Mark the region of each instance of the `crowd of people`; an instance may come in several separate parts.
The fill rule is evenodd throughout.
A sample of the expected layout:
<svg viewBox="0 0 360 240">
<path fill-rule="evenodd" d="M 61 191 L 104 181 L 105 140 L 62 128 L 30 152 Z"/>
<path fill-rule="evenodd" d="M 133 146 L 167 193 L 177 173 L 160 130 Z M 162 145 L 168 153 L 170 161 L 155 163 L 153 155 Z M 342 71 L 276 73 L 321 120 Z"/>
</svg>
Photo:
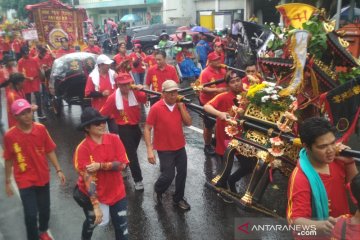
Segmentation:
<svg viewBox="0 0 360 240">
<path fill-rule="evenodd" d="M 105 225 L 111 220 L 114 226 L 116 239 L 128 239 L 127 216 L 127 202 L 122 171 L 129 166 L 136 191 L 144 191 L 143 177 L 137 151 L 143 134 L 146 147 L 147 159 L 150 164 L 157 164 L 156 150 L 161 173 L 154 185 L 154 200 L 157 205 L 163 205 L 163 196 L 175 178 L 174 206 L 186 211 L 192 208 L 185 198 L 187 167 L 186 141 L 182 127 L 192 125 L 192 119 L 184 103 L 179 100 L 180 80 L 176 68 L 167 62 L 167 36 L 163 33 L 163 38 L 151 56 L 144 55 L 141 44 L 135 44 L 132 53 L 127 54 L 125 43 L 120 43 L 118 53 L 112 59 L 104 55 L 93 39 L 89 39 L 88 46 L 84 51 L 98 54 L 95 67 L 87 78 L 84 95 L 91 99 L 91 106 L 83 110 L 78 128 L 86 136 L 77 147 L 73 157 L 74 169 L 79 175 L 73 194 L 74 199 L 83 210 L 85 217 L 81 234 L 81 239 L 90 239 L 96 225 Z M 13 175 L 19 189 L 25 215 L 25 222 L 28 239 L 51 239 L 47 232 L 50 213 L 49 169 L 47 158 L 51 162 L 61 183 L 65 185 L 65 177 L 55 154 L 56 145 L 44 125 L 33 121 L 33 112 L 37 111 L 38 120 L 46 119 L 43 109 L 45 105 L 46 80 L 54 59 L 75 51 L 66 38 L 61 38 L 61 48 L 57 51 L 51 51 L 39 43 L 33 50 L 26 44 L 13 43 L 13 50 L 3 51 L 3 67 L 0 73 L 1 86 L 5 87 L 9 128 L 4 136 L 5 182 L 7 196 L 14 194 L 9 179 Z M 343 145 L 336 143 L 335 133 L 329 122 L 323 118 L 316 117 L 303 121 L 298 130 L 304 147 L 300 152 L 298 164 L 289 180 L 287 217 L 290 223 L 300 225 L 315 225 L 319 235 L 328 239 L 332 236 L 336 239 L 355 239 L 360 227 L 359 210 L 351 217 L 346 194 L 346 184 L 349 183 L 353 198 L 359 203 L 359 175 L 353 159 L 338 156 L 337 151 L 345 149 Z M 228 70 L 223 66 L 234 64 L 237 43 L 229 33 L 226 38 L 216 38 L 211 45 L 203 33 L 194 47 L 202 69 L 199 75 L 201 85 L 224 79 L 223 83 L 208 85 L 203 88 L 199 96 L 199 102 L 206 112 L 216 117 L 216 122 L 206 115 L 203 119 L 204 154 L 222 158 L 230 138 L 225 131 L 226 121 L 235 114 L 231 109 L 238 94 L 245 93 L 252 85 L 264 82 L 255 63 L 248 64 L 245 70 L 246 76 L 242 77 L 238 71 Z M 228 179 L 229 190 L 237 194 L 235 185 L 242 177 L 250 173 L 254 167 L 250 161 L 240 161 L 240 166 Z M 140 128 L 141 107 L 149 103 L 151 107 L 147 115 L 144 128 Z M 236 114 L 244 115 L 246 104 Z M 215 127 L 215 149 L 211 138 Z M 182 56 L 192 57 L 189 52 L 181 52 Z M 144 89 L 154 91 L 149 95 L 145 94 Z M 31 104 L 33 94 L 36 103 Z M 181 56 L 175 57 L 178 61 L 182 60 Z"/>
</svg>

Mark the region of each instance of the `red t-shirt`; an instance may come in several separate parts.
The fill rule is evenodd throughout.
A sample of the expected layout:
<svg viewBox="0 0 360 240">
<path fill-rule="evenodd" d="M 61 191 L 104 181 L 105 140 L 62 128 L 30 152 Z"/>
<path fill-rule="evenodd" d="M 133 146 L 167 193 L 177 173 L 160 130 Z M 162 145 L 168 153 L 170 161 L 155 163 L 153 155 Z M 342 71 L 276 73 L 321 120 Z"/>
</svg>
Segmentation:
<svg viewBox="0 0 360 240">
<path fill-rule="evenodd" d="M 331 240 L 343 240 L 341 239 L 353 240 L 358 239 L 360 235 L 360 224 L 355 224 L 351 223 L 351 218 L 353 217 L 349 214 L 345 214 L 347 215 L 342 215 L 337 221 L 334 227 L 332 234 Z M 342 238 L 342 228 L 345 221 L 345 238 Z"/>
<path fill-rule="evenodd" d="M 56 52 L 56 58 L 59 58 L 65 55 L 70 53 L 74 53 L 75 51 L 75 49 L 71 47 L 70 46 L 68 50 L 67 50 L 63 48 L 58 49 Z"/>
<path fill-rule="evenodd" d="M 242 87 L 242 91 L 248 91 L 248 89 L 250 86 L 250 82 L 247 76 L 245 76 L 245 77 L 241 79 Z M 263 80 L 260 76 L 259 78 L 260 82 L 258 83 L 262 83 L 263 81 Z"/>
<path fill-rule="evenodd" d="M 153 127 L 154 131 L 153 142 L 153 146 L 155 150 L 162 151 L 173 151 L 181 149 L 185 146 L 185 139 L 183 131 L 183 124 L 182 117 L 180 111 L 176 105 L 171 113 L 162 98 L 161 100 L 155 103 L 150 109 L 146 122 L 149 125 Z"/>
<path fill-rule="evenodd" d="M 86 166 L 94 162 L 103 163 L 116 161 L 122 163 L 128 164 L 129 163 L 124 146 L 118 136 L 114 134 L 104 134 L 101 145 L 96 143 L 88 136 L 77 146 L 73 159 L 75 168 L 78 172 L 82 172 L 86 171 Z M 95 173 L 96 190 L 99 202 L 106 204 L 111 206 L 126 196 L 126 194 L 121 171 L 106 170 L 100 170 Z M 77 184 L 81 192 L 88 195 L 83 177 L 79 176 Z"/>
<path fill-rule="evenodd" d="M 23 89 L 25 94 L 28 93 L 36 92 L 40 91 L 40 68 L 37 62 L 34 58 L 21 58 L 18 63 L 18 71 L 22 73 L 27 77 L 31 77 L 34 79 L 32 80 L 25 79 Z"/>
<path fill-rule="evenodd" d="M 226 70 L 224 68 L 216 69 L 210 66 L 207 66 L 201 73 L 199 79 L 201 84 L 203 84 L 216 81 L 217 80 L 224 79 L 226 74 Z M 206 93 L 202 91 L 201 91 L 199 96 L 200 102 L 203 106 L 204 105 L 217 95 L 216 93 Z M 224 82 L 220 84 L 214 84 L 207 87 L 211 88 L 221 88 L 226 87 L 226 83 Z"/>
<path fill-rule="evenodd" d="M 103 106 L 100 111 L 101 114 L 105 116 L 112 116 L 115 120 L 117 125 L 137 125 L 140 121 L 141 111 L 141 107 L 140 103 L 145 104 L 147 100 L 146 94 L 147 93 L 138 91 L 134 91 L 135 98 L 136 98 L 138 102 L 138 106 L 131 106 L 130 108 L 128 100 L 123 97 L 122 96 L 123 102 L 124 110 L 118 110 L 116 107 L 116 95 L 117 91 L 114 91 L 108 98 L 106 102 Z"/>
<path fill-rule="evenodd" d="M 145 63 L 148 64 L 149 67 L 151 67 L 155 65 L 156 65 L 156 60 L 154 55 L 152 53 L 151 55 L 147 55 L 144 60 Z"/>
<path fill-rule="evenodd" d="M 330 175 L 319 173 L 319 175 L 325 187 L 329 202 L 329 215 L 335 218 L 349 213 L 349 207 L 346 192 L 346 184 L 344 164 L 341 160 L 335 160 L 329 164 Z M 304 172 L 303 172 L 298 164 L 293 171 L 291 177 L 289 178 L 288 191 L 288 198 L 287 217 L 290 221 L 300 217 L 312 219 L 311 192 L 310 184 Z"/>
<path fill-rule="evenodd" d="M 22 41 L 18 39 L 14 39 L 14 40 L 11 45 L 14 52 L 16 53 L 20 53 L 21 48 L 22 44 Z"/>
<path fill-rule="evenodd" d="M 13 160 L 13 168 L 15 180 L 19 189 L 27 188 L 33 186 L 43 186 L 48 183 L 50 179 L 48 162 L 45 155 L 55 150 L 56 146 L 44 125 L 37 123 L 33 123 L 31 133 L 25 133 L 17 127 L 13 127 L 7 131 L 4 137 L 4 158 L 6 161 Z"/>
<path fill-rule="evenodd" d="M 110 81 L 110 78 L 108 74 L 104 75 L 100 75 L 99 88 L 100 89 L 96 89 L 96 91 L 101 92 L 108 90 L 110 91 L 110 95 L 109 96 L 113 93 L 114 89 Z M 92 98 L 91 100 L 91 106 L 99 111 L 105 103 L 108 97 L 102 96 L 104 97 L 100 97 Z M 89 76 L 86 83 L 85 92 L 85 96 L 89 96 L 90 93 L 94 91 L 95 91 L 95 86 L 90 76 Z"/>
<path fill-rule="evenodd" d="M 15 118 L 11 112 L 11 106 L 14 101 L 18 99 L 25 99 L 25 95 L 23 91 L 22 90 L 18 91 L 16 91 L 12 89 L 9 87 L 6 92 L 7 102 L 7 109 L 8 123 L 8 127 L 9 129 L 14 126 L 15 126 L 17 122 Z"/>
<path fill-rule="evenodd" d="M 135 52 L 133 52 L 129 55 L 129 59 L 130 57 L 132 61 L 131 67 L 132 65 L 132 70 L 130 70 L 134 73 L 144 73 L 145 71 L 145 69 L 143 67 L 143 61 L 146 57 L 146 56 L 142 51 L 140 54 L 140 58 L 137 56 Z M 140 64 L 136 67 L 134 67 L 133 63 L 136 61 L 140 62 L 138 63 Z"/>
<path fill-rule="evenodd" d="M 44 64 L 47 68 L 51 69 L 52 65 L 53 65 L 54 59 L 51 55 L 52 54 L 46 53 L 44 57 L 43 58 L 39 58 L 39 56 L 34 57 L 35 61 L 37 62 L 39 67 L 42 68 Z"/>
<path fill-rule="evenodd" d="M 101 48 L 95 45 L 93 46 L 88 46 L 82 51 L 96 54 L 101 54 L 102 52 Z"/>
<path fill-rule="evenodd" d="M 176 70 L 173 66 L 166 64 L 164 68 L 165 69 L 159 69 L 157 65 L 154 66 L 149 68 L 147 73 L 146 80 L 146 85 L 152 86 L 152 90 L 157 92 L 161 92 L 162 90 L 162 84 L 167 80 L 173 80 L 177 83 L 179 83 L 179 79 Z"/>
<path fill-rule="evenodd" d="M 116 64 L 116 65 L 120 65 L 122 61 L 126 60 L 127 58 L 128 60 L 128 56 L 125 54 L 124 56 L 119 53 L 115 55 L 114 58 L 113 58 Z"/>
<path fill-rule="evenodd" d="M 219 111 L 223 112 L 227 112 L 230 113 L 233 105 L 234 105 L 233 99 L 237 97 L 236 96 L 235 94 L 231 92 L 225 92 L 220 94 L 219 94 L 212 99 L 206 104 L 209 104 Z M 230 140 L 230 137 L 226 134 L 225 129 L 227 125 L 226 121 L 224 120 L 220 120 L 218 117 L 216 120 L 216 143 L 215 152 L 220 155 L 222 156 L 224 154 L 227 147 L 225 144 L 225 140 Z"/>
</svg>

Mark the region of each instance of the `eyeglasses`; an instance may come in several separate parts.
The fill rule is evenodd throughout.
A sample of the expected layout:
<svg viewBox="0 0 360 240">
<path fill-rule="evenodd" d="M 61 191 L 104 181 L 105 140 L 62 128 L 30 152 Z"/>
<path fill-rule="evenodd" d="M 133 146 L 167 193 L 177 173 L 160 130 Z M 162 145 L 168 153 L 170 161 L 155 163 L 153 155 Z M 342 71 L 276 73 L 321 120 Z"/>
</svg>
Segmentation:
<svg viewBox="0 0 360 240">
<path fill-rule="evenodd" d="M 92 123 L 92 125 L 97 126 L 99 126 L 103 124 L 106 124 L 106 121 L 99 121 Z"/>
</svg>

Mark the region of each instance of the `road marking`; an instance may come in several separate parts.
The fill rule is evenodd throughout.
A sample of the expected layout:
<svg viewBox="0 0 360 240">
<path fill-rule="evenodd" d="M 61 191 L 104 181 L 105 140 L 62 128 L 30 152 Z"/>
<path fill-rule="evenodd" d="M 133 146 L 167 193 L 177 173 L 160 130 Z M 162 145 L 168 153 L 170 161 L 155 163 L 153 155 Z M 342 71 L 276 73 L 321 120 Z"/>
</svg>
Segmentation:
<svg viewBox="0 0 360 240">
<path fill-rule="evenodd" d="M 15 193 L 15 194 L 20 200 L 21 203 L 21 199 L 19 191 L 13 176 L 13 173 L 11 179 L 11 184 L 12 188 Z M 3 156 L 3 151 L 1 146 L 0 149 L 0 155 L 1 153 L 0 158 L 0 162 L 5 172 L 5 164 L 4 160 L 5 161 L 2 156 Z M 55 239 L 52 234 L 49 228 L 48 231 L 47 231 L 50 237 L 54 240 L 55 240 Z"/>
<path fill-rule="evenodd" d="M 199 133 L 203 134 L 203 130 L 194 126 L 188 126 L 188 128 Z"/>
</svg>

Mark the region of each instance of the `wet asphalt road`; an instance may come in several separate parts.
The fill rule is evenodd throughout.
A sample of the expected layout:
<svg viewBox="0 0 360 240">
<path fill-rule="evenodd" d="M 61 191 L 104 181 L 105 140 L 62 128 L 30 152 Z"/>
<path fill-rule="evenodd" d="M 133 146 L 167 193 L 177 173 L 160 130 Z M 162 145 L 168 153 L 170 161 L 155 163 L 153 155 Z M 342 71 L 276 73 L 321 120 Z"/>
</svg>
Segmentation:
<svg viewBox="0 0 360 240">
<path fill-rule="evenodd" d="M 143 193 L 135 191 L 130 173 L 125 182 L 128 201 L 128 222 L 130 239 L 158 240 L 163 239 L 209 239 L 213 240 L 222 239 L 234 239 L 235 223 L 235 218 L 244 217 L 263 217 L 262 214 L 242 210 L 234 204 L 225 203 L 214 191 L 206 187 L 205 183 L 211 179 L 217 172 L 220 162 L 214 158 L 206 158 L 203 152 L 203 145 L 202 134 L 190 128 L 185 128 L 187 144 L 186 148 L 188 156 L 188 174 L 186 184 L 185 196 L 191 206 L 191 211 L 184 212 L 172 206 L 172 194 L 174 190 L 174 183 L 170 187 L 163 199 L 164 204 L 160 207 L 156 207 L 153 200 L 153 185 L 159 174 L 159 165 L 150 165 L 147 161 L 145 144 L 142 140 L 138 150 L 139 158 L 143 174 L 145 189 Z M 65 187 L 61 187 L 55 177 L 55 171 L 51 169 L 51 208 L 50 231 L 56 240 L 80 239 L 81 228 L 84 218 L 82 210 L 72 198 L 72 192 L 77 180 L 77 175 L 72 164 L 72 156 L 76 146 L 83 139 L 84 135 L 75 129 L 79 122 L 81 110 L 78 105 L 64 108 L 64 115 L 60 118 L 48 113 L 48 120 L 44 122 L 57 145 L 57 155 L 63 170 L 67 178 L 67 183 Z M 4 194 L 4 186 L 0 183 L 0 239 L 11 240 L 26 239 L 21 202 L 17 194 L 9 199 Z M 273 183 L 269 185 L 264 195 L 262 203 L 272 209 L 277 209 L 277 214 L 285 215 L 287 179 L 279 174 L 275 174 Z M 114 239 L 114 233 L 111 226 L 97 227 L 94 232 L 93 239 Z M 282 236 L 273 233 L 264 233 L 262 239 L 289 239 L 290 235 Z M 244 193 L 248 176 L 238 183 L 240 193 Z M 192 113 L 195 127 L 201 128 L 201 120 L 196 114 Z M 2 180 L 4 170 L 1 162 L 0 172 Z M 353 140 L 359 142 L 357 138 Z"/>
</svg>

